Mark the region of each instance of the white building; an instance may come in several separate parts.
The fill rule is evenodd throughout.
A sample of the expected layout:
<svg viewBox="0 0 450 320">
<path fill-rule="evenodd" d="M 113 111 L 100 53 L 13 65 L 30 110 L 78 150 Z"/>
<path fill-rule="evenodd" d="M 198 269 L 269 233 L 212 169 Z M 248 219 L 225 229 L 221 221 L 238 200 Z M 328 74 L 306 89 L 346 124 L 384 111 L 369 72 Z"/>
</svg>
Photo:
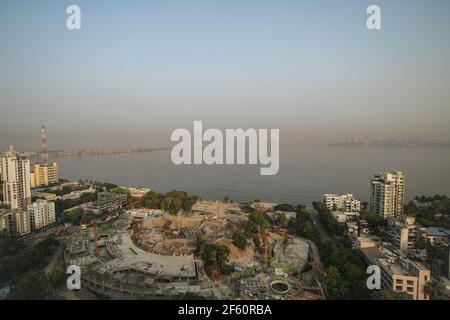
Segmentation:
<svg viewBox="0 0 450 320">
<path fill-rule="evenodd" d="M 55 207 L 54 202 L 48 202 L 44 200 L 38 200 L 38 201 L 29 206 L 27 210 L 30 217 L 32 228 L 34 230 L 40 229 L 56 222 Z"/>
<path fill-rule="evenodd" d="M 391 172 L 382 172 L 375 175 L 371 180 L 371 212 L 379 214 L 386 218 L 394 216 L 399 216 L 403 214 L 405 185 L 405 177 L 403 172 L 397 171 Z"/>
<path fill-rule="evenodd" d="M 325 194 L 324 197 L 324 202 L 329 210 L 343 210 L 349 212 L 359 212 L 360 210 L 360 201 L 355 199 L 354 200 L 353 194 L 351 194 L 347 193 L 347 194 L 340 195 L 332 194 Z"/>
<path fill-rule="evenodd" d="M 359 216 L 359 212 L 349 212 L 333 211 L 332 214 L 336 221 L 340 223 L 346 223 L 347 221 L 356 220 Z"/>
<path fill-rule="evenodd" d="M 0 180 L 2 185 L 4 201 L 3 201 L 11 210 L 19 209 L 26 210 L 27 206 L 31 203 L 30 170 L 30 164 L 29 160 L 18 156 L 11 145 L 9 151 L 0 156 Z"/>
</svg>

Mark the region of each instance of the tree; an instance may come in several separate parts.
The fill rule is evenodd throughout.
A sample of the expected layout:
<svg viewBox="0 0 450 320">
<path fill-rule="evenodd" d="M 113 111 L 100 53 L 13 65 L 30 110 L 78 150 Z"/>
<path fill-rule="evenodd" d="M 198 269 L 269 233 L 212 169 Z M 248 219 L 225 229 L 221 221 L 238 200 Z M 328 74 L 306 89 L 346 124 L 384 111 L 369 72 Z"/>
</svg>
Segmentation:
<svg viewBox="0 0 450 320">
<path fill-rule="evenodd" d="M 247 242 L 246 238 L 240 231 L 236 231 L 233 236 L 233 242 L 237 247 L 241 249 L 245 249 Z"/>
<path fill-rule="evenodd" d="M 329 295 L 334 299 L 345 299 L 349 297 L 349 290 L 346 282 L 337 268 L 333 266 L 326 269 L 325 282 L 326 288 Z"/>
<path fill-rule="evenodd" d="M 286 224 L 287 220 L 288 220 L 286 214 L 284 212 L 280 212 L 276 214 L 275 218 L 275 222 L 278 226 L 282 226 Z"/>
<path fill-rule="evenodd" d="M 209 270 L 217 268 L 222 272 L 226 271 L 226 263 L 230 252 L 228 247 L 221 245 L 207 243 L 203 245 L 202 261 L 204 261 L 205 265 Z"/>
<path fill-rule="evenodd" d="M 274 211 L 278 211 L 293 212 L 295 211 L 294 207 L 290 204 L 279 204 L 274 207 Z"/>
<path fill-rule="evenodd" d="M 429 296 L 431 300 L 439 300 L 443 299 L 443 293 L 445 290 L 445 286 L 441 283 L 433 280 L 426 283 L 424 289 L 425 293 Z"/>
<path fill-rule="evenodd" d="M 205 238 L 201 235 L 197 235 L 196 242 L 196 253 L 197 255 L 201 255 L 203 252 L 203 247 L 206 243 L 206 242 Z"/>
<path fill-rule="evenodd" d="M 42 300 L 49 299 L 53 298 L 53 291 L 47 278 L 43 270 L 39 270 L 35 271 L 31 271 L 25 274 L 21 280 L 17 284 L 12 287 L 11 292 L 8 297 L 8 299 L 15 300 Z"/>
<path fill-rule="evenodd" d="M 259 212 L 253 212 L 249 214 L 249 217 L 247 222 L 245 226 L 246 231 L 249 233 L 258 233 L 264 231 L 269 225 L 268 221 L 264 218 L 263 214 Z"/>
<path fill-rule="evenodd" d="M 49 282 L 54 289 L 64 284 L 67 277 L 67 275 L 62 269 L 58 268 L 49 273 L 48 278 Z"/>
<path fill-rule="evenodd" d="M 371 298 L 374 300 L 410 300 L 412 299 L 410 295 L 404 292 L 396 292 L 386 288 L 386 289 L 379 290 L 375 290 L 371 292 Z"/>
<path fill-rule="evenodd" d="M 162 200 L 164 196 L 162 194 L 154 192 L 155 191 L 149 191 L 142 199 L 142 205 L 147 208 L 156 209 L 160 209 Z"/>
<path fill-rule="evenodd" d="M 328 240 L 321 242 L 321 243 L 319 247 L 319 253 L 322 261 L 324 262 L 325 266 L 328 266 L 330 263 L 335 250 L 334 249 L 332 242 L 329 240 Z"/>
</svg>

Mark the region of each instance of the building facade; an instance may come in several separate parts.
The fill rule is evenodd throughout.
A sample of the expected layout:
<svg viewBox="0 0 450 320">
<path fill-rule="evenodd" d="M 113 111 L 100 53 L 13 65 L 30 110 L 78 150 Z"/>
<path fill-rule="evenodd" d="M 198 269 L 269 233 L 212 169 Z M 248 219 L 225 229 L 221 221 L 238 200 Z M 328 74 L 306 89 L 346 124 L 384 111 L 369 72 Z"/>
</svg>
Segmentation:
<svg viewBox="0 0 450 320">
<path fill-rule="evenodd" d="M 0 232 L 5 232 L 12 237 L 18 237 L 22 236 L 31 232 L 31 227 L 29 214 L 25 211 L 19 210 L 8 210 L 4 209 L 0 211 Z"/>
<path fill-rule="evenodd" d="M 122 207 L 126 206 L 127 202 L 127 195 L 123 194 L 117 194 L 110 192 L 101 192 L 99 193 L 98 194 L 98 199 L 95 204 L 95 208 L 94 209 L 99 213 L 100 213 L 117 210 L 122 208 Z"/>
<path fill-rule="evenodd" d="M 30 167 L 30 163 L 28 159 L 16 155 L 16 153 L 11 146 L 10 150 L 0 156 L 0 177 L 3 193 L 3 203 L 13 210 L 18 209 L 25 210 L 31 203 Z"/>
<path fill-rule="evenodd" d="M 391 242 L 396 250 L 398 250 L 400 254 L 407 256 L 408 250 L 413 249 L 417 240 L 418 236 L 417 228 L 414 217 L 406 217 L 404 216 L 400 219 L 388 218 L 388 233 L 391 239 Z"/>
<path fill-rule="evenodd" d="M 34 164 L 34 172 L 30 176 L 31 187 L 39 187 L 46 186 L 58 183 L 58 168 L 56 163 L 51 164 Z"/>
<path fill-rule="evenodd" d="M 386 288 L 396 292 L 401 292 L 409 294 L 413 300 L 429 300 L 429 296 L 425 293 L 425 284 L 431 280 L 431 275 L 430 270 L 420 263 L 409 260 L 402 257 L 397 257 L 389 253 L 386 254 L 378 248 L 374 247 L 369 247 L 367 248 L 362 248 L 361 250 L 367 263 L 370 265 L 376 265 L 380 267 L 381 275 L 381 289 Z"/>
<path fill-rule="evenodd" d="M 394 171 L 392 172 L 382 172 L 375 175 L 371 180 L 371 199 L 370 203 L 371 207 L 371 212 L 379 214 L 385 218 L 399 216 L 403 214 L 404 206 L 405 180 L 404 172 Z"/>
<path fill-rule="evenodd" d="M 343 210 L 349 212 L 359 212 L 360 210 L 360 201 L 355 199 L 354 200 L 353 194 L 351 194 L 347 193 L 347 194 L 340 195 L 332 194 L 325 194 L 324 197 L 324 202 L 329 210 L 335 211 L 339 210 Z"/>
<path fill-rule="evenodd" d="M 37 230 L 43 228 L 56 222 L 55 207 L 54 202 L 50 202 L 43 200 L 39 200 L 30 205 L 27 209 L 30 219 L 32 230 Z"/>
</svg>

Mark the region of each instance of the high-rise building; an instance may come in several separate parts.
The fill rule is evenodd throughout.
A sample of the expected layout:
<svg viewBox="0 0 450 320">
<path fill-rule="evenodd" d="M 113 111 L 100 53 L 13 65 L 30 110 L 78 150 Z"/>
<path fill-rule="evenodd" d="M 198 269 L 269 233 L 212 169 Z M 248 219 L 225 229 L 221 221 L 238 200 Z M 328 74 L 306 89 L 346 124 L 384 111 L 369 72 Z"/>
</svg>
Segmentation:
<svg viewBox="0 0 450 320">
<path fill-rule="evenodd" d="M 392 172 L 382 172 L 375 175 L 371 182 L 371 212 L 379 214 L 385 218 L 398 216 L 403 214 L 404 206 L 405 178 L 404 173 L 399 171 L 394 171 Z"/>
<path fill-rule="evenodd" d="M 360 201 L 355 199 L 354 200 L 353 194 L 335 195 L 337 194 L 324 194 L 324 202 L 328 209 L 333 211 L 342 210 L 349 212 L 359 212 L 360 210 Z"/>
<path fill-rule="evenodd" d="M 30 170 L 30 163 L 28 159 L 18 156 L 11 145 L 9 151 L 0 156 L 0 169 L 1 181 L 3 192 L 3 202 L 11 209 L 19 209 L 26 210 L 27 206 L 31 203 Z"/>
<path fill-rule="evenodd" d="M 39 187 L 46 186 L 58 183 L 58 172 L 57 163 L 51 164 L 35 164 L 33 174 L 32 172 L 30 178 L 31 183 L 31 187 Z"/>
<path fill-rule="evenodd" d="M 44 200 L 39 200 L 30 205 L 27 209 L 30 219 L 32 230 L 40 229 L 56 222 L 55 210 L 55 206 L 54 202 L 48 202 Z"/>
</svg>

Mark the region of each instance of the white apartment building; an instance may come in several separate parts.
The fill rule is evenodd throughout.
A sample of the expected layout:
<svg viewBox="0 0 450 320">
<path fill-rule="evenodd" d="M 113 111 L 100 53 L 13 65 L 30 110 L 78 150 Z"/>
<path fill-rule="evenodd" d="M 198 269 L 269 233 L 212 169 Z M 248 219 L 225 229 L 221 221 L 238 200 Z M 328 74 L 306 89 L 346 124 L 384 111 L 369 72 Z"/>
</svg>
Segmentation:
<svg viewBox="0 0 450 320">
<path fill-rule="evenodd" d="M 404 173 L 399 171 L 395 171 L 391 172 L 382 172 L 375 175 L 371 180 L 371 199 L 370 203 L 371 207 L 371 212 L 379 214 L 385 218 L 399 216 L 403 214 L 404 206 L 405 178 Z"/>
<path fill-rule="evenodd" d="M 48 202 L 44 200 L 39 200 L 29 206 L 27 210 L 30 217 L 31 225 L 33 230 L 37 230 L 52 224 L 56 222 L 55 207 L 54 202 Z"/>
<path fill-rule="evenodd" d="M 19 209 L 26 210 L 27 206 L 31 203 L 30 170 L 30 164 L 29 160 L 22 157 L 17 156 L 12 146 L 10 146 L 10 150 L 0 156 L 0 180 L 2 185 L 4 201 L 3 201 L 11 210 Z"/>
<path fill-rule="evenodd" d="M 360 201 L 355 199 L 354 200 L 353 194 L 348 193 L 346 194 L 341 195 L 331 194 L 324 194 L 324 202 L 329 210 L 335 211 L 338 210 L 343 210 L 347 212 L 359 212 L 360 210 Z"/>
</svg>

